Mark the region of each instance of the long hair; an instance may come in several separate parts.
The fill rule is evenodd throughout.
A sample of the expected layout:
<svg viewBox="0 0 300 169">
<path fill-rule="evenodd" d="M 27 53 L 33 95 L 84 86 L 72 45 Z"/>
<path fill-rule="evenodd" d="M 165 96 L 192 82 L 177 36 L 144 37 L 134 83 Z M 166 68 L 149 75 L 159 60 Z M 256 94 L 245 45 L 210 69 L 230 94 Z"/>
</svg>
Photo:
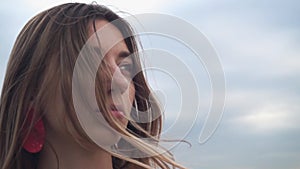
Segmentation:
<svg viewBox="0 0 300 169">
<path fill-rule="evenodd" d="M 112 22 L 116 20 L 120 20 L 116 26 L 124 36 L 126 34 L 133 35 L 132 29 L 128 23 L 109 9 L 103 6 L 94 4 L 89 5 L 80 3 L 68 3 L 54 7 L 39 14 L 34 17 L 27 23 L 18 36 L 11 53 L 2 90 L 0 104 L 0 169 L 35 169 L 39 154 L 32 154 L 25 151 L 22 147 L 25 138 L 29 133 L 38 119 L 43 117 L 45 108 L 48 102 L 55 97 L 56 92 L 60 90 L 67 119 L 66 125 L 71 125 L 74 130 L 69 131 L 78 143 L 84 145 L 88 143 L 94 144 L 80 126 L 77 118 L 74 114 L 74 106 L 72 100 L 72 76 L 75 63 L 81 49 L 89 38 L 88 31 L 88 25 L 92 22 L 95 30 L 95 19 L 102 19 Z M 154 120 L 147 123 L 136 123 L 130 120 L 126 130 L 122 130 L 123 134 L 132 138 L 131 145 L 141 147 L 140 149 L 145 153 L 150 152 L 155 152 L 154 148 L 141 140 L 141 138 L 150 137 L 158 142 L 163 120 L 159 117 Z M 122 168 L 126 169 L 133 168 L 162 168 L 164 169 L 177 167 L 182 168 L 180 165 L 173 161 L 172 157 L 167 153 L 151 156 L 131 159 L 131 158 L 120 155 L 113 154 L 113 166 L 115 169 Z M 146 111 L 149 105 L 154 108 L 149 111 L 160 111 L 159 106 L 152 95 L 144 76 L 143 72 L 138 72 L 133 79 L 135 90 L 135 98 L 139 111 Z M 131 53 L 138 53 L 138 47 L 137 42 L 134 35 L 124 39 L 128 48 Z M 35 109 L 33 117 L 29 117 L 28 113 L 28 108 L 34 101 Z M 136 69 L 141 69 L 141 64 L 137 54 L 133 59 Z M 106 98 L 98 93 L 97 98 L 98 104 Z M 25 123 L 31 118 L 30 124 Z M 27 127 L 29 130 L 22 130 Z"/>
</svg>

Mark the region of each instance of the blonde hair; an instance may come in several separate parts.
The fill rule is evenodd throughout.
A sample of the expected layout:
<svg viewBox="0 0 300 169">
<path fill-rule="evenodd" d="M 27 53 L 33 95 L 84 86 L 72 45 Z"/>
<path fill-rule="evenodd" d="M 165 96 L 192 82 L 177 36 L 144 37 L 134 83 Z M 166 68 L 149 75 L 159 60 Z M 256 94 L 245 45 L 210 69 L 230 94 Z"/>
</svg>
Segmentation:
<svg viewBox="0 0 300 169">
<path fill-rule="evenodd" d="M 95 29 L 95 19 L 103 19 L 109 22 L 119 19 L 121 21 L 114 25 L 119 29 L 122 34 L 134 35 L 130 26 L 116 14 L 104 6 L 93 4 L 89 5 L 80 3 L 67 3 L 52 8 L 41 13 L 34 17 L 27 23 L 18 36 L 11 53 L 2 90 L 0 104 L 0 169 L 30 169 L 35 168 L 38 158 L 38 154 L 31 154 L 22 149 L 23 141 L 39 118 L 43 117 L 44 109 L 48 102 L 55 97 L 55 91 L 62 91 L 61 95 L 68 119 L 66 125 L 71 124 L 68 129 L 73 128 L 75 131 L 69 130 L 79 144 L 86 145 L 90 143 L 94 144 L 80 126 L 77 118 L 74 114 L 74 108 L 72 100 L 72 76 L 75 63 L 81 49 L 88 39 L 88 25 L 92 21 Z M 161 117 L 147 123 L 137 123 L 130 121 L 126 129 L 116 125 L 121 133 L 131 138 L 130 143 L 141 151 L 147 154 L 153 154 L 157 152 L 156 148 L 145 142 L 140 138 L 150 138 L 158 142 L 161 131 L 162 123 Z M 171 153 L 159 153 L 153 156 L 138 158 L 134 159 L 113 153 L 113 167 L 129 169 L 132 168 L 160 168 L 164 169 L 173 168 L 184 168 L 173 160 Z M 139 111 L 147 111 L 149 104 L 152 108 L 151 111 L 160 111 L 159 106 L 151 94 L 151 91 L 146 82 L 143 72 L 139 72 L 134 76 L 133 81 L 136 93 L 135 96 Z M 125 38 L 125 42 L 130 52 L 135 54 L 138 50 L 137 43 L 134 37 Z M 28 127 L 25 122 L 28 118 L 27 109 L 33 101 L 36 111 Z M 98 87 L 97 101 L 101 108 L 106 109 L 102 104 L 106 97 L 101 95 L 101 87 Z M 138 56 L 133 57 L 136 69 L 141 69 L 141 65 Z M 114 122 L 111 117 L 107 117 L 107 120 L 112 123 Z M 25 134 L 23 129 L 25 127 L 30 128 Z M 98 78 L 99 86 L 101 86 L 101 80 Z"/>
</svg>

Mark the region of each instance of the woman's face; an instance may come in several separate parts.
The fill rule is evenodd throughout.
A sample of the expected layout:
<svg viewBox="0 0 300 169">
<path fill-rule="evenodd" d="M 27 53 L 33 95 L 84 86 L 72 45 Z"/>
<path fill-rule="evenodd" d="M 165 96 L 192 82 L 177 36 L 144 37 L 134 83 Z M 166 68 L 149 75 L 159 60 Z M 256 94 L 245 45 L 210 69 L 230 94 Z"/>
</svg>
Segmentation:
<svg viewBox="0 0 300 169">
<path fill-rule="evenodd" d="M 135 96 L 135 88 L 131 78 L 132 77 L 133 61 L 127 46 L 120 31 L 113 25 L 104 20 L 95 20 L 95 26 L 96 30 L 100 30 L 102 31 L 97 31 L 98 39 L 101 45 L 98 43 L 92 23 L 89 25 L 89 37 L 91 37 L 88 42 L 91 47 L 103 54 L 102 61 L 99 66 L 104 66 L 107 71 L 110 72 L 112 76 L 103 76 L 101 72 L 99 72 L 103 89 L 107 96 L 104 105 L 109 108 L 109 112 L 116 121 L 122 126 L 126 127 L 128 122 L 127 118 L 130 114 Z M 66 114 L 61 97 L 55 99 L 55 101 L 47 112 L 45 117 L 47 134 L 50 140 L 54 138 L 59 139 L 67 135 L 66 125 L 64 120 L 63 120 Z M 88 126 L 83 126 L 83 128 L 90 128 L 90 131 L 85 131 L 89 135 L 96 135 L 106 145 L 111 143 L 114 144 L 120 137 L 115 134 L 111 134 L 111 130 L 106 130 L 105 127 L 99 127 L 99 121 L 97 122 L 87 123 Z M 92 107 L 93 110 L 100 111 L 97 107 Z M 82 83 L 86 83 L 84 77 L 81 79 Z M 89 90 L 89 92 L 95 92 L 95 90 Z M 81 111 L 80 113 L 86 113 L 86 111 Z M 68 140 L 73 138 L 63 138 Z M 88 95 L 95 96 L 94 94 L 90 94 Z M 84 101 L 90 101 L 88 99 Z"/>
<path fill-rule="evenodd" d="M 103 57 L 100 66 L 104 64 L 105 69 L 110 73 L 110 76 L 101 75 L 101 71 L 99 76 L 104 78 L 104 91 L 108 95 L 108 99 L 106 105 L 110 108 L 110 112 L 112 116 L 119 120 L 126 126 L 128 121 L 125 116 L 128 116 L 131 111 L 132 106 L 135 98 L 135 90 L 134 85 L 132 79 L 134 66 L 131 54 L 126 44 L 120 31 L 113 25 L 104 20 L 96 20 L 95 25 L 100 42 L 100 46 L 96 39 L 94 29 L 91 30 L 89 34 L 92 36 L 91 46 L 95 49 L 99 49 L 104 56 Z"/>
</svg>

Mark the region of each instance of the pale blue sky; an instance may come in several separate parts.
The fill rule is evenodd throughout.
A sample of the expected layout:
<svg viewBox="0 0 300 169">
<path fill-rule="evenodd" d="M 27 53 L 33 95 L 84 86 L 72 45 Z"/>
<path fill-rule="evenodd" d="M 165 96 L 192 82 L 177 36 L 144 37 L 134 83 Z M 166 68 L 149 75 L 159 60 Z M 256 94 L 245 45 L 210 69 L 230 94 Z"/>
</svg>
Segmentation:
<svg viewBox="0 0 300 169">
<path fill-rule="evenodd" d="M 215 47 L 218 53 L 224 69 L 226 81 L 226 103 L 223 118 L 218 128 L 212 137 L 205 144 L 199 145 L 197 141 L 206 113 L 201 114 L 189 135 L 186 139 L 194 145 L 190 148 L 183 144 L 173 151 L 178 160 L 190 168 L 199 169 L 300 169 L 300 79 L 300 13 L 300 2 L 295 0 L 257 0 L 249 1 L 227 0 L 222 1 L 212 0 L 195 0 L 185 1 L 181 0 L 153 1 L 111 1 L 96 1 L 100 4 L 112 5 L 131 14 L 147 12 L 158 12 L 173 15 L 184 19 L 194 25 L 205 34 Z M 62 2 L 63 1 L 39 1 L 27 0 L 8 1 L 0 1 L 0 20 L 1 24 L 0 39 L 0 82 L 2 82 L 9 53 L 16 37 L 20 30 L 29 19 L 40 11 Z M 204 80 L 199 90 L 204 92 L 203 96 L 210 96 L 205 90 L 210 90 L 203 66 L 200 64 L 191 66 L 193 70 L 198 72 L 201 77 L 197 80 Z M 157 77 L 156 83 L 161 86 L 165 85 L 166 81 L 161 82 L 162 77 Z M 167 45 L 158 43 L 153 46 L 168 49 Z M 170 99 L 169 103 L 171 108 L 174 100 Z M 171 122 L 167 121 L 165 126 L 169 126 Z M 208 104 L 208 100 L 203 99 L 204 103 Z M 174 49 L 178 54 L 183 52 Z M 170 89 L 167 94 L 173 93 Z"/>
</svg>

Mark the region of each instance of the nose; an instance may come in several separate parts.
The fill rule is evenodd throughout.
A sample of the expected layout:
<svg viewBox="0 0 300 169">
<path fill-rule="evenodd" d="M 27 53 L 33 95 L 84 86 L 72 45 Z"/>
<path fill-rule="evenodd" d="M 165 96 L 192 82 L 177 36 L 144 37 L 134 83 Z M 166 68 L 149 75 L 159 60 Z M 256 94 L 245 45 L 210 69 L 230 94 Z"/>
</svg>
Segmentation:
<svg viewBox="0 0 300 169">
<path fill-rule="evenodd" d="M 124 94 L 122 93 L 126 92 L 127 88 L 129 87 L 129 83 L 130 83 L 128 79 L 124 76 L 118 66 L 116 66 L 114 67 L 112 73 L 113 71 L 112 76 L 110 82 L 110 88 L 112 93 L 117 93 Z"/>
</svg>

